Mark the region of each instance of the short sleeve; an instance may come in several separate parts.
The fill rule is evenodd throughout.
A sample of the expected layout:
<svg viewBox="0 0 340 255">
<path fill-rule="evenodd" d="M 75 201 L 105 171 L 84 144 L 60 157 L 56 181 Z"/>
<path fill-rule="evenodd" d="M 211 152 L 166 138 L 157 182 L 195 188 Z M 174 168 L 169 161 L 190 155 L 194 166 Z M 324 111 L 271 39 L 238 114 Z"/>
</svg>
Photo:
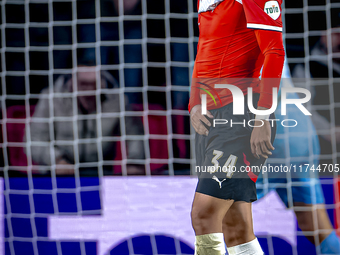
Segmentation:
<svg viewBox="0 0 340 255">
<path fill-rule="evenodd" d="M 281 9 L 282 0 L 275 1 L 257 0 L 244 0 L 242 1 L 247 22 L 247 27 L 251 29 L 261 29 L 266 30 L 277 31 L 282 32 L 282 7 Z"/>
</svg>

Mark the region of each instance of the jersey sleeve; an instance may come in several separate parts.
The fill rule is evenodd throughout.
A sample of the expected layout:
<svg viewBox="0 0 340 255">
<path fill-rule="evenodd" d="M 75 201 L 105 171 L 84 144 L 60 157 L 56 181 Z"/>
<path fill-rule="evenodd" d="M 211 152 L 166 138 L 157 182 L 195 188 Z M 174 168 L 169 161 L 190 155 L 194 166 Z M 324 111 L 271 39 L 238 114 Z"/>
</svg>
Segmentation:
<svg viewBox="0 0 340 255">
<path fill-rule="evenodd" d="M 242 1 L 247 23 L 247 27 L 253 29 L 258 29 L 276 31 L 282 32 L 282 7 L 281 9 L 282 0 L 273 1 L 261 0 L 244 0 Z"/>
<path fill-rule="evenodd" d="M 282 33 L 274 31 L 256 30 L 255 33 L 260 49 L 264 56 L 264 60 L 261 80 L 260 87 L 260 98 L 258 102 L 258 106 L 269 108 L 272 106 L 272 93 L 274 86 L 279 90 L 280 83 L 282 72 L 284 62 L 285 54 L 282 37 Z"/>
<path fill-rule="evenodd" d="M 268 108 L 272 107 L 272 91 L 274 87 L 279 88 L 285 54 L 283 45 L 282 34 L 282 10 L 281 8 L 282 0 L 273 1 L 263 0 L 244 0 L 242 1 L 247 23 L 247 28 L 255 29 L 255 33 L 259 46 L 264 57 L 264 61 L 260 86 L 260 97 L 258 102 L 258 106 Z"/>
</svg>

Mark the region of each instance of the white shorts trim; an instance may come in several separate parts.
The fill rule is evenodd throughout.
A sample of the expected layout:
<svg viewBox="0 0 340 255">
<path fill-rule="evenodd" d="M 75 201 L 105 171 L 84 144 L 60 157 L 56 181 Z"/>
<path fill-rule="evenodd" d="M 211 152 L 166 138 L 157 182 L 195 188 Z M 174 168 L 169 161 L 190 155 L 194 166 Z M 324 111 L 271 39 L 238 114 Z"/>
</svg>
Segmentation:
<svg viewBox="0 0 340 255">
<path fill-rule="evenodd" d="M 247 28 L 258 29 L 260 29 L 269 30 L 282 32 L 282 27 L 273 26 L 260 24 L 247 23 Z"/>
</svg>

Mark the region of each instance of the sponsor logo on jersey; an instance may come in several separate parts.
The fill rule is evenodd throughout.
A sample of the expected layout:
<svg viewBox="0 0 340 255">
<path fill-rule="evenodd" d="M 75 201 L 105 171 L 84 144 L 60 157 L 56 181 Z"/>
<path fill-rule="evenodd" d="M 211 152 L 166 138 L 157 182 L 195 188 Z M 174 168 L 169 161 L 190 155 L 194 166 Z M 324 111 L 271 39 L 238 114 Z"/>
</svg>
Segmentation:
<svg viewBox="0 0 340 255">
<path fill-rule="evenodd" d="M 264 10 L 267 14 L 268 15 L 274 20 L 278 19 L 281 13 L 280 9 L 279 4 L 277 1 L 269 1 L 265 3 Z"/>
</svg>

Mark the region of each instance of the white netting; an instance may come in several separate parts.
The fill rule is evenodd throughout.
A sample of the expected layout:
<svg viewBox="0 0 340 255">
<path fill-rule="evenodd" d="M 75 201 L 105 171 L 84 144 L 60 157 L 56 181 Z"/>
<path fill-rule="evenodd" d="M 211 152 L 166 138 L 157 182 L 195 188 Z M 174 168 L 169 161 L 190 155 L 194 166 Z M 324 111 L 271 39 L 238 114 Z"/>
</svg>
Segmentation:
<svg viewBox="0 0 340 255">
<path fill-rule="evenodd" d="M 170 13 L 170 3 L 165 4 L 165 15 L 149 14 L 146 10 L 146 2 L 141 2 L 141 15 L 120 15 L 116 17 L 101 17 L 101 4 L 96 2 L 95 16 L 91 19 L 77 19 L 77 1 L 66 1 L 61 3 L 72 3 L 72 21 L 57 21 L 53 20 L 54 5 L 61 2 L 45 2 L 49 10 L 49 22 L 30 22 L 29 6 L 36 4 L 33 2 L 27 3 L 11 1 L 11 5 L 25 6 L 25 23 L 21 24 L 6 23 L 6 15 L 5 8 L 3 8 L 3 42 L 6 46 L 6 29 L 22 29 L 25 33 L 25 47 L 3 47 L 3 67 L 6 68 L 6 53 L 21 52 L 25 55 L 25 70 L 19 71 L 3 70 L 3 104 L 8 100 L 17 100 L 20 105 L 25 100 L 26 120 L 20 120 L 27 124 L 30 120 L 30 107 L 32 99 L 42 98 L 41 95 L 28 93 L 34 84 L 30 84 L 30 76 L 48 76 L 48 84 L 50 91 L 53 91 L 55 74 L 76 74 L 78 70 L 77 58 L 82 57 L 76 54 L 78 49 L 91 48 L 95 50 L 95 56 L 90 60 L 96 62 L 97 84 L 100 84 L 100 70 L 108 70 L 117 75 L 115 79 L 119 80 L 119 88 L 107 89 L 97 89 L 95 93 L 97 102 L 97 115 L 79 117 L 81 118 L 97 119 L 98 166 L 103 164 L 100 142 L 106 139 L 110 141 L 123 141 L 136 138 L 126 135 L 125 116 L 139 116 L 144 117 L 144 136 L 137 137 L 144 140 L 146 164 L 146 173 L 150 175 L 150 168 L 149 163 L 169 164 L 168 168 L 170 176 L 174 174 L 173 163 L 185 163 L 190 164 L 191 160 L 184 160 L 176 159 L 173 155 L 173 147 L 172 142 L 168 143 L 168 159 L 160 160 L 150 158 L 150 150 L 148 144 L 149 139 L 162 139 L 170 141 L 174 139 L 184 139 L 189 140 L 190 136 L 182 134 L 173 134 L 171 115 L 188 115 L 183 105 L 187 103 L 183 95 L 184 102 L 177 103 L 180 107 L 175 108 L 171 102 L 175 100 L 172 92 L 189 92 L 188 84 L 179 84 L 170 86 L 173 82 L 171 77 L 177 75 L 172 69 L 177 68 L 185 68 L 187 76 L 183 79 L 188 82 L 190 71 L 193 65 L 194 57 L 194 42 L 198 40 L 193 36 L 193 19 L 196 15 L 193 11 L 193 6 L 191 2 L 186 7 L 186 14 Z M 54 114 L 52 99 L 59 97 L 72 97 L 74 115 L 69 117 L 74 123 L 73 128 L 77 131 L 77 96 L 84 95 L 90 95 L 94 93 L 77 91 L 76 85 L 71 92 L 65 93 L 44 94 L 45 98 L 49 98 L 50 108 L 49 120 L 38 120 L 48 122 L 66 120 L 64 117 L 59 119 Z M 112 138 L 103 138 L 101 132 L 101 117 L 120 117 L 120 137 Z M 6 94 L 6 76 L 12 75 L 25 77 L 25 95 L 12 95 Z M 119 94 L 120 109 L 114 114 L 101 113 L 100 94 Z M 150 134 L 147 119 L 147 115 L 165 116 L 167 127 L 166 135 L 154 136 Z M 48 37 L 50 42 L 48 46 L 30 46 L 31 39 L 29 29 L 38 28 L 48 28 Z M 30 68 L 30 58 L 35 51 L 48 53 L 48 70 L 35 70 Z M 72 44 L 54 44 L 57 27 L 68 27 L 72 29 Z M 63 64 L 55 63 L 56 51 L 72 51 L 72 69 L 60 68 L 54 68 Z M 125 94 L 134 93 L 143 99 L 138 102 L 143 111 L 137 113 L 125 111 L 127 104 Z M 154 22 L 164 24 L 165 38 L 158 38 L 148 37 L 147 22 Z M 148 61 L 148 45 L 163 45 L 164 62 Z M 115 51 L 119 60 L 115 65 L 109 64 L 103 65 L 101 59 L 106 46 L 119 47 Z M 136 63 L 125 62 L 126 58 L 123 54 L 130 52 L 124 48 L 130 45 L 141 47 L 141 60 Z M 170 36 L 170 22 L 175 32 L 176 18 L 187 23 L 187 37 L 183 38 Z M 106 24 L 116 26 L 119 39 L 114 41 L 102 40 L 101 32 Z M 142 39 L 125 39 L 129 31 L 124 31 L 124 24 L 131 21 L 140 23 L 135 29 L 139 29 L 136 34 L 141 33 Z M 125 82 L 125 77 L 129 70 L 141 69 L 142 79 L 137 87 Z M 127 159 L 125 143 L 121 142 L 122 161 L 106 162 L 112 164 L 123 165 L 122 173 L 126 174 L 126 163 L 134 163 L 145 164 L 144 160 L 137 161 Z M 171 54 L 179 54 L 178 50 L 174 53 L 171 48 L 175 48 L 176 44 L 187 48 L 188 61 L 174 61 Z M 162 110 L 155 110 L 148 104 L 154 95 L 161 95 L 166 102 L 161 102 L 166 108 Z M 162 79 L 162 86 L 155 86 L 149 82 L 152 78 L 147 77 L 149 72 L 157 77 L 157 72 L 150 68 L 159 68 L 160 72 L 164 72 Z M 93 28 L 85 28 L 86 24 L 95 26 L 95 42 L 77 43 L 77 37 L 87 37 L 86 33 L 91 33 Z M 74 150 L 74 156 L 75 165 L 79 164 L 78 153 L 75 145 Z M 75 144 L 89 141 L 78 140 L 77 132 L 74 133 Z M 123 1 L 119 5 L 119 13 L 123 13 Z M 72 75 L 73 84 L 77 83 L 77 75 Z M 30 137 L 27 137 L 27 149 L 31 145 Z M 85 30 L 84 35 L 79 35 L 81 29 Z M 50 144 L 52 156 L 54 144 Z M 14 146 L 25 146 L 24 142 Z M 30 162 L 30 153 L 28 150 L 27 155 Z M 2 2 L 3 6 L 6 7 L 6 2 Z M 32 166 L 32 161 L 27 164 Z M 160 92 L 155 94 L 149 92 Z M 106 36 L 110 32 L 106 31 Z M 55 162 L 51 162 L 53 167 Z M 28 128 L 27 135 L 30 133 Z"/>
<path fill-rule="evenodd" d="M 25 254 L 49 254 L 48 249 L 42 250 L 39 242 L 48 242 L 49 238 L 44 234 L 38 233 L 40 228 L 36 224 L 37 217 L 46 218 L 50 213 L 39 212 L 36 195 L 51 195 L 52 200 L 52 214 L 75 214 L 80 215 L 101 213 L 100 209 L 84 209 L 84 201 L 81 196 L 84 192 L 99 191 L 101 186 L 93 184 L 89 186 L 82 185 L 80 176 L 83 168 L 91 168 L 90 174 L 103 178 L 105 166 L 108 174 L 127 175 L 127 165 L 145 166 L 144 174 L 151 175 L 153 171 L 158 174 L 164 171 L 169 175 L 175 175 L 176 167 L 188 175 L 193 161 L 185 149 L 189 150 L 191 137 L 190 132 L 184 132 L 184 121 L 188 114 L 186 109 L 188 100 L 189 78 L 194 60 L 194 43 L 198 41 L 193 32 L 195 14 L 192 1 L 188 1 L 183 11 L 181 5 L 170 6 L 170 0 L 160 4 L 155 1 L 120 1 L 1 1 L 2 31 L 1 67 L 2 91 L 1 99 L 4 166 L 3 170 L 6 188 L 5 195 L 7 204 L 6 219 L 6 254 L 20 254 L 20 247 L 24 247 L 25 242 L 30 244 Z M 66 148 L 71 151 L 68 161 L 73 165 L 75 181 L 72 188 L 59 187 L 57 176 L 57 164 L 58 156 L 65 156 L 58 148 Z M 80 66 L 79 61 L 86 64 L 96 65 L 96 89 L 91 91 L 79 91 L 77 85 L 77 73 L 94 71 Z M 84 115 L 79 112 L 77 97 L 95 95 L 95 112 Z M 13 195 L 22 195 L 29 199 L 29 213 L 21 212 L 10 206 Z M 66 213 L 60 206 L 60 196 L 64 194 L 75 194 L 76 211 Z M 32 234 L 17 233 L 12 223 L 19 219 L 29 219 Z M 11 184 L 10 176 L 21 176 L 27 174 L 28 184 L 27 189 L 19 190 Z M 32 175 L 43 173 L 51 182 L 51 188 L 37 188 Z M 61 122 L 70 124 L 72 139 L 65 136 L 58 140 L 58 126 Z M 95 136 L 85 137 L 79 131 L 83 131 L 82 123 L 94 123 Z M 82 159 L 81 155 L 91 145 L 97 152 L 97 160 Z M 127 121 L 129 117 L 141 117 L 137 120 L 142 123 L 142 130 L 128 134 L 134 121 Z M 102 99 L 103 95 L 120 103 L 112 105 L 116 109 L 103 109 Z M 102 132 L 109 119 L 115 119 L 112 135 Z M 66 254 L 62 241 L 57 241 L 51 252 Z M 110 158 L 105 155 L 106 144 L 115 142 L 113 149 L 117 151 Z M 186 25 L 185 32 L 176 37 L 177 19 Z M 133 150 L 135 139 L 142 142 L 143 157 Z M 183 84 L 173 73 L 176 68 L 184 71 Z M 173 107 L 174 93 L 180 93 L 183 101 Z M 85 241 L 81 241 L 79 246 L 80 254 L 88 254 Z M 163 132 L 150 132 L 149 122 L 152 126 L 159 124 Z M 91 49 L 90 55 L 84 60 L 80 49 Z M 173 120 L 181 119 L 175 128 L 182 127 L 177 133 L 173 131 Z M 63 115 L 63 103 L 70 103 L 67 116 Z M 134 249 L 130 238 L 127 243 L 132 255 Z M 66 79 L 70 79 L 71 88 L 65 91 Z M 111 79 L 111 86 L 101 87 L 103 80 L 107 83 Z M 181 253 L 179 241 L 176 241 L 177 254 Z M 157 253 L 155 243 L 151 241 L 153 252 Z M 178 48 L 184 48 L 185 53 L 180 53 Z M 157 47 L 162 49 L 158 58 Z M 151 140 L 157 141 L 151 144 L 151 153 L 149 144 Z M 39 132 L 44 139 L 38 140 Z M 115 170 L 113 165 L 122 167 Z M 156 80 L 159 72 L 161 78 Z M 156 152 L 164 149 L 164 153 Z M 153 50 L 153 55 L 147 53 Z"/>
<path fill-rule="evenodd" d="M 6 188 L 4 192 L 6 204 L 6 254 L 19 254 L 24 242 L 29 243 L 31 248 L 26 248 L 26 254 L 45 254 L 39 242 L 51 241 L 46 234 L 38 232 L 43 228 L 37 223 L 37 218 L 46 218 L 52 214 L 70 214 L 80 215 L 101 213 L 101 207 L 86 208 L 83 193 L 100 191 L 100 183 L 88 185 L 82 183 L 81 175 L 97 176 L 100 180 L 104 175 L 129 175 L 129 167 L 146 176 L 162 174 L 171 176 L 191 173 L 195 163 L 194 136 L 190 129 L 187 108 L 190 78 L 194 62 L 198 37 L 196 1 L 151 0 L 145 1 L 106 0 L 96 1 L 39 0 L 33 1 L 1 0 L 1 86 L 3 173 Z M 322 163 L 333 164 L 338 163 L 336 119 L 339 114 L 340 102 L 336 100 L 334 84 L 339 81 L 334 75 L 334 59 L 340 58 L 340 53 L 330 50 L 323 56 L 314 56 L 310 50 L 319 36 L 326 35 L 328 49 L 332 49 L 332 34 L 340 32 L 332 19 L 340 5 L 330 0 L 315 4 L 305 0 L 294 4 L 286 2 L 282 13 L 286 22 L 286 41 L 289 63 L 292 72 L 302 70 L 304 79 L 309 77 L 311 60 L 326 60 L 329 78 L 325 82 L 315 81 L 294 85 L 305 86 L 312 91 L 314 86 L 326 86 L 329 93 L 329 102 L 313 106 L 315 110 L 324 111 L 329 118 L 329 127 L 318 129 L 318 134 L 329 135 L 332 142 L 324 141 L 320 158 Z M 57 164 L 63 157 L 74 169 L 74 186 L 61 185 L 57 178 L 57 169 L 67 169 Z M 78 73 L 90 74 L 92 69 L 83 65 L 95 65 L 96 89 L 87 91 L 78 89 Z M 79 108 L 79 96 L 95 96 L 95 111 L 87 115 Z M 63 209 L 59 196 L 74 193 L 75 210 Z M 51 211 L 44 212 L 37 201 L 38 195 L 48 195 L 52 204 Z M 33 176 L 42 174 L 52 182 L 48 188 L 38 188 Z M 28 211 L 20 210 L 15 207 L 15 195 L 22 196 L 28 199 Z M 28 219 L 31 233 L 17 233 L 19 219 Z M 32 125 L 47 126 L 45 140 L 39 141 Z M 11 183 L 11 177 L 26 176 L 25 189 Z M 288 204 L 292 207 L 294 199 L 289 189 L 293 183 L 289 180 L 279 187 L 288 188 Z M 55 250 L 58 255 L 66 253 L 63 241 L 55 241 Z M 57 123 L 67 123 L 71 127 L 64 130 L 65 137 L 56 131 Z M 274 254 L 273 238 L 268 234 L 267 243 L 269 254 Z M 87 254 L 88 247 L 85 240 L 79 242 L 80 254 Z M 104 104 L 103 96 L 117 100 L 115 105 Z M 314 13 L 324 13 L 324 21 L 315 22 Z M 157 253 L 154 234 L 150 240 L 153 253 Z M 133 254 L 133 245 L 131 237 L 128 241 L 129 252 Z M 176 239 L 176 253 L 181 254 L 180 244 Z M 334 180 L 322 180 L 323 185 L 331 185 Z M 82 155 L 92 155 L 96 150 L 96 160 Z M 332 210 L 336 204 L 327 204 L 326 208 Z M 290 165 L 291 158 L 286 158 L 283 163 Z M 106 127 L 111 125 L 112 132 L 108 134 Z M 69 109 L 68 115 L 64 115 L 63 108 Z M 298 254 L 297 248 L 293 246 L 293 254 Z M 270 184 L 264 183 L 263 187 L 268 190 Z M 91 132 L 85 132 L 84 127 L 91 128 Z M 316 233 L 297 232 L 299 235 Z M 116 152 L 109 155 L 108 149 Z M 282 163 L 279 159 L 270 162 Z"/>
</svg>

